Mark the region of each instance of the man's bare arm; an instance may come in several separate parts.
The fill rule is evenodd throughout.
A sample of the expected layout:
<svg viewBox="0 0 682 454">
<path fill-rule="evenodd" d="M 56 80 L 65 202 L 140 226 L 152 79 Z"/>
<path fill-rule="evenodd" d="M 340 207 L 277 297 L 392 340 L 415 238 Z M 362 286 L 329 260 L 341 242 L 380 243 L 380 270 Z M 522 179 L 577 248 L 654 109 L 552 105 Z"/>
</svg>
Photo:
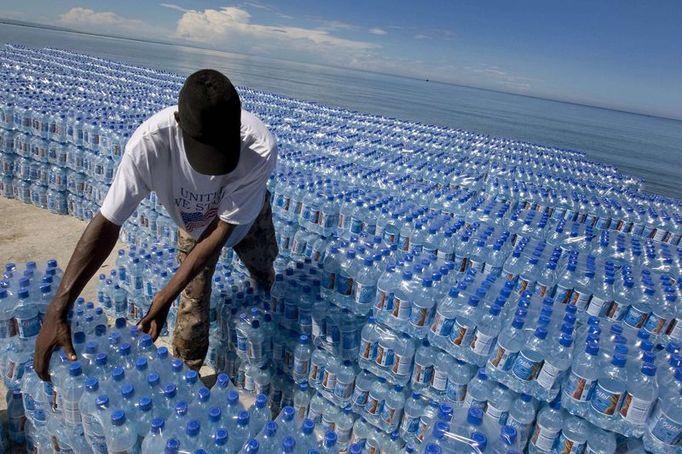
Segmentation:
<svg viewBox="0 0 682 454">
<path fill-rule="evenodd" d="M 47 309 L 44 322 L 36 342 L 34 365 L 36 373 L 44 380 L 49 379 L 48 368 L 51 355 L 54 349 L 62 347 L 72 360 L 76 359 L 74 350 L 71 341 L 70 329 L 66 321 L 66 316 L 73 303 L 88 282 L 97 271 L 113 249 L 119 236 L 120 226 L 111 222 L 98 212 L 89 223 L 78 242 L 68 264 L 55 296 Z"/>
<path fill-rule="evenodd" d="M 195 278 L 214 257 L 218 255 L 234 229 L 233 225 L 224 222 L 216 218 L 207 228 L 199 239 L 194 247 L 186 257 L 174 275 L 163 289 L 155 295 L 150 308 L 148 312 L 138 325 L 141 330 L 149 334 L 156 340 L 165 323 L 168 312 L 172 303 L 186 286 Z"/>
</svg>

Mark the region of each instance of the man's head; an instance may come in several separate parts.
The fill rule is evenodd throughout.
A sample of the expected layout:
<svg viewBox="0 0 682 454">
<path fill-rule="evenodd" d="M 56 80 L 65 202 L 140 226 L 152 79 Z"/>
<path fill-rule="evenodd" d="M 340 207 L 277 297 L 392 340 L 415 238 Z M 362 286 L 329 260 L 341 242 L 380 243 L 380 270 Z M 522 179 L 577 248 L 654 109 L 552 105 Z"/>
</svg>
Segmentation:
<svg viewBox="0 0 682 454">
<path fill-rule="evenodd" d="M 232 172 L 238 166 L 241 144 L 240 134 L 241 120 L 241 105 L 238 93 L 228 78 L 219 72 L 211 69 L 204 69 L 194 73 L 187 78 L 180 92 L 178 100 L 178 111 L 175 116 L 181 129 L 187 158 L 190 164 L 197 172 L 208 175 L 220 175 Z"/>
</svg>

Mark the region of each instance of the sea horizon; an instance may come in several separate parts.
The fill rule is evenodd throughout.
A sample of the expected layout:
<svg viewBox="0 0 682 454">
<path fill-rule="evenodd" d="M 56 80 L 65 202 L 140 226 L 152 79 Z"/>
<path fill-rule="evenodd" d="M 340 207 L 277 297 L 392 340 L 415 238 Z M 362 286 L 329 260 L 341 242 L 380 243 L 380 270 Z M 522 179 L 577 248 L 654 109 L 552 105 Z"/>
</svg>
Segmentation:
<svg viewBox="0 0 682 454">
<path fill-rule="evenodd" d="M 606 110 L 610 111 L 674 121 L 682 123 L 682 116 L 677 118 L 649 112 L 625 110 L 610 106 L 586 103 L 568 99 L 546 97 L 510 91 L 497 90 L 492 88 L 482 87 L 435 79 L 418 78 L 400 74 L 351 68 L 330 64 L 309 62 L 291 59 L 249 54 L 233 50 L 226 50 L 186 43 L 148 39 L 139 37 L 130 37 L 83 31 L 64 27 L 0 17 L 0 24 L 21 27 L 34 28 L 57 31 L 81 35 L 161 45 L 218 52 L 228 55 L 238 55 L 251 58 L 279 61 L 290 63 L 337 69 L 348 71 L 393 77 L 415 81 L 421 81 L 477 90 L 553 102 Z"/>
</svg>

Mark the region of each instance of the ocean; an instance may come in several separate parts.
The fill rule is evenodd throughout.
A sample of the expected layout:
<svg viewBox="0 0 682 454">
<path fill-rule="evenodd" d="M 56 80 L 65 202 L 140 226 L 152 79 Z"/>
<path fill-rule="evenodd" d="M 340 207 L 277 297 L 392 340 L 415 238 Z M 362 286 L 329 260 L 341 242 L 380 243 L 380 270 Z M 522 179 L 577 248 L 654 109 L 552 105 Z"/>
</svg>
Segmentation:
<svg viewBox="0 0 682 454">
<path fill-rule="evenodd" d="M 628 174 L 643 178 L 647 191 L 682 199 L 682 121 L 454 85 L 340 68 L 278 60 L 220 51 L 115 38 L 5 24 L 0 24 L 0 42 L 19 44 L 34 47 L 56 47 L 187 75 L 200 68 L 213 68 L 223 71 L 235 84 L 297 98 L 369 113 L 469 130 L 489 135 L 506 137 L 585 152 L 590 159 L 611 164 Z"/>
</svg>

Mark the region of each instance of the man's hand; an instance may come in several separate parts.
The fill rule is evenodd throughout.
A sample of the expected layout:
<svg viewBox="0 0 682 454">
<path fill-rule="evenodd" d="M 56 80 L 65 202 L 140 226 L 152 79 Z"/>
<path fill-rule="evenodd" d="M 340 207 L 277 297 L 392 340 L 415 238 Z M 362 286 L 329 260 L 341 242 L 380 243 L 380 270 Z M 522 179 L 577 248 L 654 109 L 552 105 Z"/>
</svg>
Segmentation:
<svg viewBox="0 0 682 454">
<path fill-rule="evenodd" d="M 44 320 L 43 325 L 36 340 L 34 358 L 34 370 L 41 379 L 46 381 L 50 381 L 49 370 L 49 365 L 52 352 L 57 348 L 61 347 L 72 362 L 77 359 L 71 340 L 71 332 L 69 324 L 62 317 L 48 311 Z"/>
<path fill-rule="evenodd" d="M 158 338 L 166 322 L 167 316 L 173 300 L 169 301 L 163 296 L 162 292 L 158 292 L 155 296 L 149 310 L 142 320 L 139 321 L 137 326 L 142 331 L 150 335 L 154 341 Z"/>
</svg>

